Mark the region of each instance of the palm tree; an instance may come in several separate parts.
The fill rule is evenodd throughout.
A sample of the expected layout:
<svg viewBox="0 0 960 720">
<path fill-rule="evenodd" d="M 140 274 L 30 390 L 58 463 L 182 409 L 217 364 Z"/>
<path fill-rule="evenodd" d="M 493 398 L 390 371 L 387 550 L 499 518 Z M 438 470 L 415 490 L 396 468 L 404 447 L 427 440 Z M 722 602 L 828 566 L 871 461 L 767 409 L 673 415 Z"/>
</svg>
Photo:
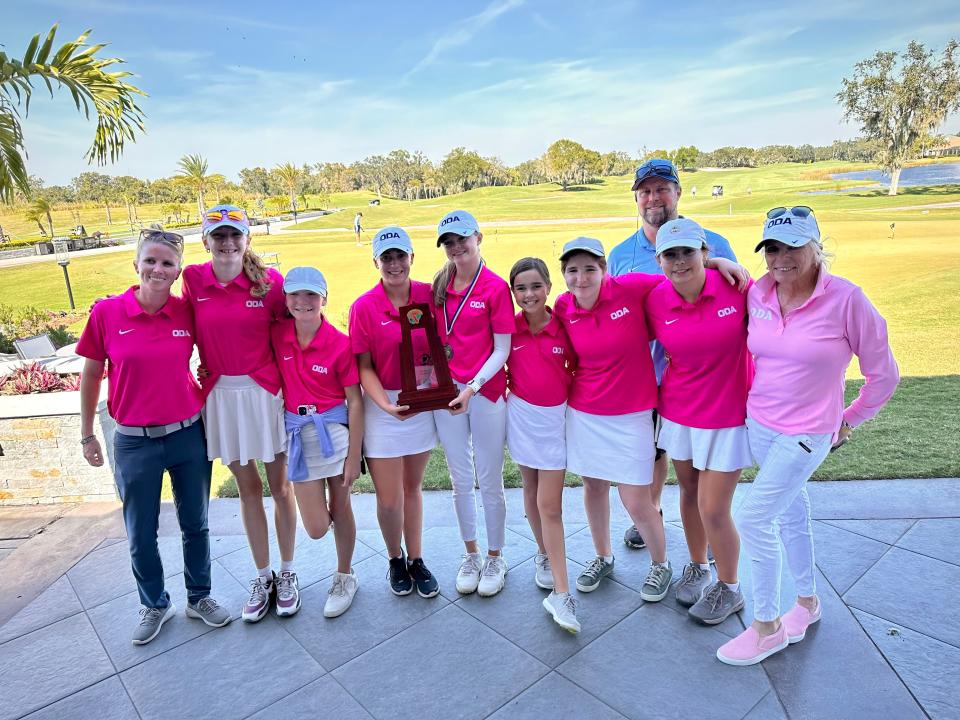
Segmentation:
<svg viewBox="0 0 960 720">
<path fill-rule="evenodd" d="M 276 167 L 273 172 L 278 182 L 286 191 L 290 200 L 290 211 L 296 211 L 296 197 L 299 193 L 306 174 L 304 170 L 292 163 L 287 162 Z"/>
<path fill-rule="evenodd" d="M 39 34 L 32 38 L 21 61 L 0 51 L 0 201 L 10 203 L 16 189 L 26 195 L 30 195 L 20 109 L 22 105 L 24 117 L 28 114 L 34 78 L 41 78 L 52 96 L 54 83 L 69 90 L 78 110 L 89 119 L 91 106 L 97 117 L 97 127 L 94 139 L 85 157 L 89 161 L 102 165 L 116 160 L 122 153 L 126 141 L 135 141 L 137 131 L 144 132 L 144 115 L 134 100 L 137 95 L 145 96 L 144 92 L 124 80 L 132 73 L 109 70 L 125 61 L 118 58 L 98 58 L 97 54 L 105 44 L 87 45 L 88 31 L 54 51 L 53 44 L 58 25 L 54 24 L 42 42 Z"/>
<path fill-rule="evenodd" d="M 23 212 L 26 221 L 36 222 L 40 230 L 41 234 L 46 234 L 48 229 L 43 226 L 42 220 L 46 218 L 48 225 L 49 233 L 49 237 L 53 238 L 54 234 L 54 230 L 52 218 L 52 206 L 45 198 L 39 197 L 35 197 Z"/>
<path fill-rule="evenodd" d="M 204 197 L 204 193 L 210 182 L 211 176 L 207 174 L 209 167 L 208 161 L 199 154 L 183 156 L 177 163 L 181 169 L 176 175 L 197 194 L 198 216 L 202 217 L 206 207 Z"/>
</svg>

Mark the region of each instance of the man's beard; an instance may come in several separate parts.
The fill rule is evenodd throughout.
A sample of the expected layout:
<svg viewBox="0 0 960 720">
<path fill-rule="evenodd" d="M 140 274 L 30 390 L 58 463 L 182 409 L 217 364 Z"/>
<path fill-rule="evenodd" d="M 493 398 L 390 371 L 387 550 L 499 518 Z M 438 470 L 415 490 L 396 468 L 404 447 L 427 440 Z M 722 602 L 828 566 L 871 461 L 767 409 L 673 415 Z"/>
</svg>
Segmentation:
<svg viewBox="0 0 960 720">
<path fill-rule="evenodd" d="M 658 229 L 667 222 L 672 219 L 668 209 L 665 205 L 659 207 L 647 209 L 644 214 L 644 219 L 646 223 Z"/>
</svg>

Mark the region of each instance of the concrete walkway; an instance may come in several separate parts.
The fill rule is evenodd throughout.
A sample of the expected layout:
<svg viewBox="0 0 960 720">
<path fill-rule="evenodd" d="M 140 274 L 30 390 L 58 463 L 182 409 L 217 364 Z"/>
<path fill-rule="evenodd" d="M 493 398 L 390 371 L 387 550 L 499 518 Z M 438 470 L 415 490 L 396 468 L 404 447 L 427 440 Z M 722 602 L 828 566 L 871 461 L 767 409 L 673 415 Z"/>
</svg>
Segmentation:
<svg viewBox="0 0 960 720">
<path fill-rule="evenodd" d="M 960 718 L 960 627 L 955 600 L 960 574 L 955 545 L 960 527 L 960 479 L 819 483 L 811 484 L 823 619 L 803 641 L 755 667 L 734 669 L 715 660 L 714 649 L 751 621 L 751 609 L 713 629 L 692 623 L 670 595 L 661 604 L 644 604 L 638 593 L 649 556 L 618 544 L 628 521 L 618 501 L 612 501 L 617 571 L 596 593 L 580 595 L 583 632 L 573 637 L 556 627 L 539 606 L 543 593 L 533 584 L 535 544 L 524 518 L 519 490 L 508 490 L 507 586 L 496 598 L 459 597 L 452 586 L 461 550 L 449 492 L 426 493 L 424 557 L 441 582 L 441 595 L 431 599 L 391 596 L 384 578 L 387 564 L 371 494 L 354 496 L 359 538 L 354 560 L 361 587 L 352 608 L 342 618 L 324 620 L 322 610 L 335 560 L 332 538 L 298 541 L 297 562 L 304 606 L 297 616 L 281 621 L 271 615 L 256 626 L 237 622 L 217 631 L 184 617 L 183 568 L 173 506 L 163 505 L 160 543 L 170 590 L 179 611 L 151 644 L 135 648 L 129 641 L 138 603 L 116 506 L 0 511 L 0 572 L 5 579 L 0 602 L 0 720 L 19 718 L 311 718 L 743 718 Z M 211 502 L 214 594 L 238 615 L 252 567 L 235 500 Z M 579 488 L 564 492 L 571 575 L 593 554 Z M 671 560 L 677 570 L 686 561 L 675 486 L 663 498 Z M 785 578 L 781 604 L 792 605 L 793 589 Z"/>
</svg>

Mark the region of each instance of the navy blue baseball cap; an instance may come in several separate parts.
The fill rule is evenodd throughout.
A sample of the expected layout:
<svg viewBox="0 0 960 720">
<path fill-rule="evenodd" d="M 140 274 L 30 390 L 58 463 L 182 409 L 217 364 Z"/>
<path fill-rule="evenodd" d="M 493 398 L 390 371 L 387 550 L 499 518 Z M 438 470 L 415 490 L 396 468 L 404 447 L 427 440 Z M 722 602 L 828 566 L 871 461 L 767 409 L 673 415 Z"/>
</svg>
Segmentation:
<svg viewBox="0 0 960 720">
<path fill-rule="evenodd" d="M 635 172 L 635 180 L 632 187 L 632 191 L 636 191 L 641 183 L 645 180 L 651 177 L 658 177 L 676 183 L 679 187 L 680 183 L 677 171 L 674 165 L 671 161 L 665 159 L 651 158 L 639 166 Z"/>
</svg>

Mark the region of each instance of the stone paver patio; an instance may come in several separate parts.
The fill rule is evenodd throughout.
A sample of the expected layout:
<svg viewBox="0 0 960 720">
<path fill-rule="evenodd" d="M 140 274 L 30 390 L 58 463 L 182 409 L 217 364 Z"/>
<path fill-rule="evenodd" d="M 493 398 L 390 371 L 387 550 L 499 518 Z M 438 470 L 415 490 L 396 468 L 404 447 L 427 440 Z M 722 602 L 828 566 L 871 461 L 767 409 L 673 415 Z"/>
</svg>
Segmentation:
<svg viewBox="0 0 960 720">
<path fill-rule="evenodd" d="M 508 491 L 507 587 L 496 598 L 458 597 L 452 585 L 461 550 L 449 492 L 426 493 L 424 557 L 441 582 L 441 594 L 433 599 L 391 596 L 384 578 L 387 564 L 370 494 L 353 498 L 359 529 L 355 566 L 361 585 L 353 607 L 339 619 L 325 620 L 321 610 L 335 562 L 332 535 L 318 542 L 301 535 L 296 559 L 304 607 L 295 618 L 279 620 L 271 615 L 255 626 L 236 622 L 218 631 L 186 618 L 179 538 L 171 504 L 164 505 L 160 543 L 170 590 L 179 611 L 153 643 L 135 648 L 129 641 L 138 603 L 117 508 L 111 507 L 95 520 L 78 516 L 93 510 L 78 507 L 30 538 L 43 512 L 19 518 L 13 508 L 0 513 L 0 567 L 4 579 L 0 610 L 0 720 L 94 717 L 98 720 L 190 718 L 504 718 L 566 717 L 575 718 L 960 718 L 960 630 L 956 599 L 960 569 L 954 546 L 960 531 L 960 479 L 817 483 L 811 485 L 824 617 L 803 642 L 752 668 L 731 668 L 716 661 L 714 650 L 751 620 L 751 609 L 713 629 L 693 624 L 672 598 L 647 605 L 638 596 L 648 553 L 624 548 L 618 538 L 629 523 L 618 501 L 612 502 L 617 565 L 612 581 L 581 599 L 582 634 L 574 637 L 557 628 L 538 605 L 544 594 L 533 585 L 535 543 L 523 516 L 519 490 Z M 235 500 L 211 502 L 214 595 L 238 614 L 252 566 Z M 579 488 L 564 493 L 571 575 L 593 554 Z M 670 557 L 676 570 L 686 561 L 675 486 L 664 495 Z M 783 605 L 793 604 L 789 580 L 783 585 Z"/>
</svg>

